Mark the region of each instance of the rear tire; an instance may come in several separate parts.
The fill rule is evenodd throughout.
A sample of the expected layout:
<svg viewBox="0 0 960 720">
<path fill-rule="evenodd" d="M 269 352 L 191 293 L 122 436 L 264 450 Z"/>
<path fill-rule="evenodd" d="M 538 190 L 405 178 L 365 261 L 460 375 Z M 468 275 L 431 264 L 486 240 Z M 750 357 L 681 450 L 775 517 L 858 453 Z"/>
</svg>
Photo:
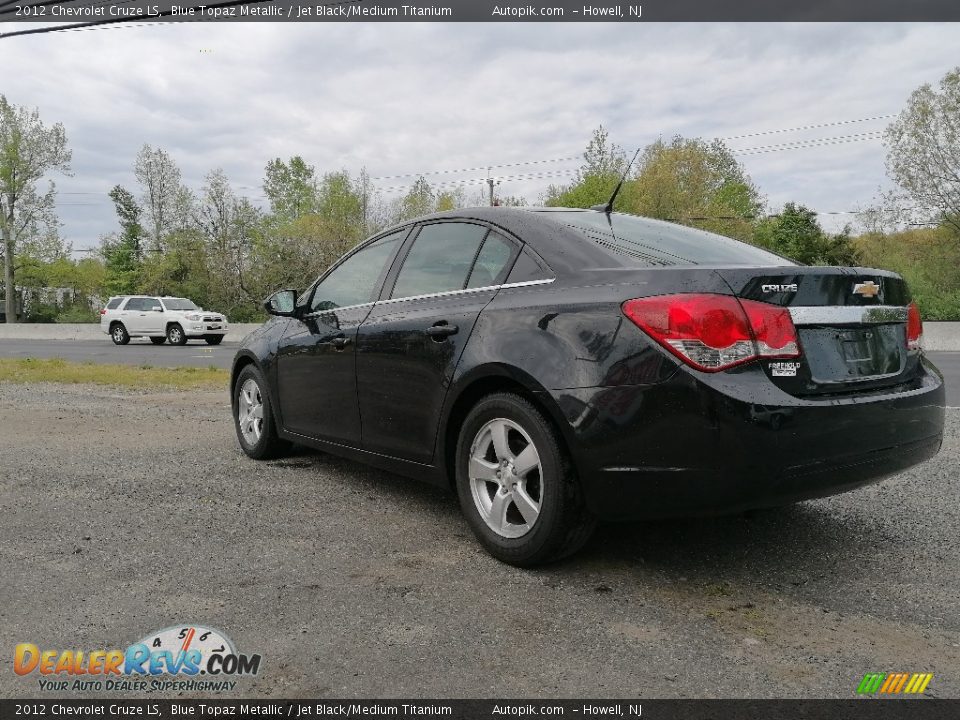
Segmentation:
<svg viewBox="0 0 960 720">
<path fill-rule="evenodd" d="M 166 341 L 166 337 L 152 337 L 154 336 L 150 337 L 150 341 L 155 345 L 161 345 L 165 343 Z"/>
<path fill-rule="evenodd" d="M 524 398 L 510 393 L 497 393 L 482 399 L 469 413 L 462 426 L 456 451 L 456 484 L 462 510 L 477 538 L 490 554 L 503 562 L 522 567 L 529 567 L 560 559 L 579 550 L 589 538 L 597 522 L 586 509 L 576 473 L 553 427 L 540 411 Z"/>
<path fill-rule="evenodd" d="M 203 337 L 205 341 L 208 345 L 218 345 L 222 342 L 224 335 L 207 335 Z"/>
<path fill-rule="evenodd" d="M 115 345 L 125 345 L 129 343 L 130 337 L 123 324 L 118 321 L 111 326 L 110 331 L 111 338 Z"/>
<path fill-rule="evenodd" d="M 166 337 L 170 344 L 181 346 L 186 344 L 187 338 L 182 328 L 179 324 L 171 324 L 167 329 Z"/>
<path fill-rule="evenodd" d="M 290 444 L 279 438 L 265 380 L 255 365 L 248 365 L 240 373 L 237 379 L 233 399 L 233 411 L 237 436 L 241 447 L 245 454 L 254 459 L 268 459 L 278 456 L 288 449 Z"/>
</svg>

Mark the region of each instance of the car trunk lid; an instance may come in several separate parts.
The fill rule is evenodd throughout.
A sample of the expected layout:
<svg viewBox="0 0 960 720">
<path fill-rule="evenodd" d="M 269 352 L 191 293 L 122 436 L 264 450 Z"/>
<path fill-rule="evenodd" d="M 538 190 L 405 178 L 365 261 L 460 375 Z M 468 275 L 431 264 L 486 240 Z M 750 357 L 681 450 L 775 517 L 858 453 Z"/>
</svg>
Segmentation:
<svg viewBox="0 0 960 720">
<path fill-rule="evenodd" d="M 716 269 L 737 297 L 787 307 L 797 330 L 802 356 L 790 361 L 763 361 L 763 365 L 772 382 L 793 395 L 823 395 L 870 391 L 911 381 L 917 371 L 919 352 L 908 349 L 907 330 L 909 294 L 903 279 L 891 272 L 867 268 L 786 266 L 781 268 Z"/>
</svg>

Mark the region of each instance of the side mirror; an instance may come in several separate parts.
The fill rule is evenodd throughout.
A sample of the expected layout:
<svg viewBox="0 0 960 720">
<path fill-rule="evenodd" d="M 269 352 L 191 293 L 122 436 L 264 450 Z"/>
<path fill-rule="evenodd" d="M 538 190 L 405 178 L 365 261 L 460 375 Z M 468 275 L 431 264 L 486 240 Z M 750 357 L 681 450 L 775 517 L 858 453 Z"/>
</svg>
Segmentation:
<svg viewBox="0 0 960 720">
<path fill-rule="evenodd" d="M 269 314 L 284 317 L 291 317 L 295 315 L 296 311 L 296 304 L 297 291 L 292 289 L 277 290 L 264 301 L 264 307 Z"/>
<path fill-rule="evenodd" d="M 163 308 L 159 305 L 154 305 L 156 306 L 152 306 L 151 310 L 155 312 L 163 312 Z"/>
</svg>

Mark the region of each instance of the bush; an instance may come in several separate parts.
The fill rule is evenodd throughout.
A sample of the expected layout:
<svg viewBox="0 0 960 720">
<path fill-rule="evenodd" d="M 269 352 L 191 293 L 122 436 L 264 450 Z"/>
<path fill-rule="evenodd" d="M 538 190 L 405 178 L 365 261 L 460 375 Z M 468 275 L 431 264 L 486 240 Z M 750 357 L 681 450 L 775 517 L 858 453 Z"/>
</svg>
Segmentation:
<svg viewBox="0 0 960 720">
<path fill-rule="evenodd" d="M 23 322 L 30 323 L 55 323 L 59 310 L 56 304 L 48 303 L 30 303 L 25 310 L 23 317 Z"/>
<path fill-rule="evenodd" d="M 955 233 L 944 227 L 907 230 L 890 234 L 870 233 L 857 238 L 855 242 L 862 255 L 864 265 L 892 270 L 902 275 L 906 281 L 924 319 L 936 321 L 960 321 L 960 240 Z"/>
<path fill-rule="evenodd" d="M 71 305 L 65 305 L 56 317 L 56 323 L 95 323 L 99 322 L 99 313 L 86 305 L 80 304 L 73 304 Z"/>
</svg>

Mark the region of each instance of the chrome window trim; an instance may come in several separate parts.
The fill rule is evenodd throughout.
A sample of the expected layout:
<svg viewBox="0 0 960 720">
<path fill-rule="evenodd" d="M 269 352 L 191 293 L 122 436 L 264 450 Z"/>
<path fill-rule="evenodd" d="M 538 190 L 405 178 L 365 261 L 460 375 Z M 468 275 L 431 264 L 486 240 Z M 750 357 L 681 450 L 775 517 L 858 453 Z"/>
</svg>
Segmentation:
<svg viewBox="0 0 960 720">
<path fill-rule="evenodd" d="M 878 305 L 878 306 L 797 306 L 788 307 L 791 317 L 795 325 L 842 324 L 870 324 L 901 323 L 907 321 L 908 311 L 907 307 Z"/>
<path fill-rule="evenodd" d="M 374 302 L 370 302 L 310 312 L 301 317 L 309 318 L 327 313 L 360 308 L 376 305 L 394 303 L 411 300 L 418 300 L 454 296 L 493 290 L 548 284 L 554 282 L 554 278 L 508 283 L 503 284 L 456 290 L 381 300 Z"/>
<path fill-rule="evenodd" d="M 381 300 L 378 304 L 388 304 L 411 300 L 417 300 L 448 297 L 493 290 L 544 284 L 548 284 L 554 282 L 555 278 L 509 283 L 473 288 L 469 288 L 426 294 Z"/>
<path fill-rule="evenodd" d="M 502 288 L 509 288 L 549 284 L 554 282 L 555 278 L 544 279 L 507 283 L 500 286 Z"/>
</svg>

